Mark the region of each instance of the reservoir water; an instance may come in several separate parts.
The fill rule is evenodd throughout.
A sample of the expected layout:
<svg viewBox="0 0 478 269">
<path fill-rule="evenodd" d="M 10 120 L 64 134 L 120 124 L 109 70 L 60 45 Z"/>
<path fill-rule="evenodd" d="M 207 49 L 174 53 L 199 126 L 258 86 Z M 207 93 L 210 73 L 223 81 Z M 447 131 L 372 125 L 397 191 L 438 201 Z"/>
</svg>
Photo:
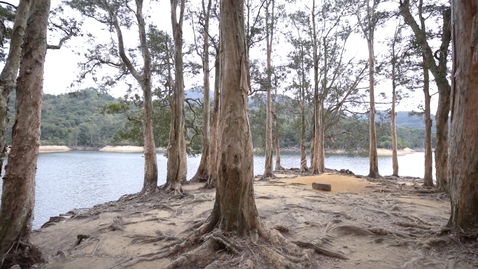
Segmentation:
<svg viewBox="0 0 478 269">
<path fill-rule="evenodd" d="M 116 200 L 122 195 L 139 192 L 142 186 L 144 162 L 142 153 L 115 153 L 91 151 L 71 151 L 59 153 L 43 153 L 39 155 L 36 178 L 36 200 L 35 204 L 33 228 L 38 228 L 52 216 L 67 212 L 72 209 L 88 207 L 109 201 Z M 325 162 L 326 168 L 339 169 L 348 169 L 357 174 L 364 175 L 368 174 L 368 157 L 341 155 L 327 155 Z M 424 153 L 416 152 L 408 155 L 399 156 L 400 175 L 405 176 L 423 177 L 424 171 Z M 300 167 L 300 157 L 298 153 L 282 153 L 281 163 L 285 168 Z M 381 175 L 390 175 L 392 171 L 392 158 L 381 156 L 379 160 L 379 169 Z M 165 182 L 167 160 L 163 155 L 158 153 L 159 186 Z M 194 176 L 200 160 L 200 156 L 188 157 L 188 178 Z M 256 155 L 254 159 L 254 174 L 262 174 L 264 169 L 264 156 Z"/>
</svg>

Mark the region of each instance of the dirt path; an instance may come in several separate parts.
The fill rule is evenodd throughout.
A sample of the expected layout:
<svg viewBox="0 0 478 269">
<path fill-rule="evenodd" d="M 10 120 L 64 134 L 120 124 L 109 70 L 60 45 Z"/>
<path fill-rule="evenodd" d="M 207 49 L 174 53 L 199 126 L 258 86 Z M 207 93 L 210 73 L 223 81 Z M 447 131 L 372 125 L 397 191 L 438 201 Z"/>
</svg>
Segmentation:
<svg viewBox="0 0 478 269">
<path fill-rule="evenodd" d="M 349 259 L 345 260 L 315 254 L 321 268 L 363 269 L 368 268 L 478 268 L 478 253 L 475 242 L 466 245 L 450 240 L 450 236 L 436 235 L 447 223 L 450 211 L 448 198 L 439 193 L 428 193 L 414 183 L 400 183 L 370 182 L 350 176 L 327 174 L 317 177 L 294 177 L 282 174 L 278 180 L 255 182 L 255 195 L 260 217 L 269 227 L 276 227 L 287 239 L 319 243 L 326 249 L 343 254 Z M 156 252 L 170 241 L 183 237 L 196 226 L 206 220 L 213 206 L 215 190 L 201 190 L 198 184 L 185 186 L 188 195 L 171 198 L 158 197 L 143 201 L 132 195 L 123 196 L 119 201 L 98 205 L 91 209 L 78 210 L 47 227 L 33 233 L 31 242 L 40 247 L 48 261 L 42 268 L 86 268 L 90 269 L 123 268 L 119 264 L 138 256 Z M 138 262 L 129 268 L 166 268 L 171 259 Z M 315 181 L 332 183 L 332 192 L 313 191 L 310 186 Z"/>
</svg>

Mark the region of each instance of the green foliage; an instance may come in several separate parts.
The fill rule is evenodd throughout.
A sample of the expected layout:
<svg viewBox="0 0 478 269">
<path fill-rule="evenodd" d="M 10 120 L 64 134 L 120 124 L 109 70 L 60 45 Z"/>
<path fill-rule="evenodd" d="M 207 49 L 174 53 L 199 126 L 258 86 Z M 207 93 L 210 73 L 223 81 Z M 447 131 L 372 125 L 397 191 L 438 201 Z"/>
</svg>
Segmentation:
<svg viewBox="0 0 478 269">
<path fill-rule="evenodd" d="M 101 147 L 107 145 L 142 145 L 142 102 L 135 97 L 116 99 L 107 94 L 101 93 L 94 89 L 85 89 L 80 91 L 57 95 L 46 94 L 43 98 L 41 137 L 41 145 L 65 145 L 75 147 Z M 331 149 L 341 149 L 351 152 L 366 152 L 368 148 L 368 121 L 366 115 L 342 115 L 337 124 L 327 130 L 326 135 L 325 147 Z M 298 101 L 284 95 L 274 95 L 275 103 L 275 114 L 278 124 L 274 132 L 278 132 L 282 148 L 299 148 L 300 138 L 300 118 Z M 196 98 L 188 98 L 185 106 L 186 138 L 189 153 L 199 152 L 201 148 L 202 136 L 201 128 L 202 124 L 202 100 L 199 95 L 187 90 L 188 95 Z M 408 115 L 408 112 L 397 112 L 397 118 L 398 148 L 423 148 L 424 136 L 423 120 L 419 117 Z M 265 148 L 265 94 L 257 93 L 249 99 L 249 115 L 254 147 L 260 149 Z M 154 112 L 153 116 L 155 141 L 158 147 L 167 147 L 168 143 L 171 114 L 168 98 L 161 99 L 157 98 L 153 102 Z M 382 117 L 377 123 L 377 142 L 379 148 L 391 148 L 390 119 L 385 113 L 381 113 Z M 10 128 L 8 132 L 7 142 L 11 144 L 11 126 L 13 126 L 15 94 L 12 94 L 9 104 L 9 110 Z M 306 134 L 311 134 L 311 126 L 308 124 Z M 433 134 L 431 143 L 435 144 L 435 134 Z M 309 136 L 306 143 L 310 142 Z"/>
<path fill-rule="evenodd" d="M 340 149 L 352 153 L 367 153 L 369 145 L 369 122 L 366 114 L 342 114 L 339 118 L 337 123 L 328 128 L 325 134 L 325 149 Z M 279 132 L 281 148 L 298 149 L 300 145 L 300 122 L 299 105 L 297 101 L 285 95 L 279 95 L 274 97 L 276 101 L 275 106 L 279 124 Z M 397 112 L 397 121 L 398 148 L 424 148 L 424 124 L 422 118 L 411 115 L 407 112 Z M 249 115 L 254 147 L 262 150 L 265 146 L 265 97 L 261 94 L 257 93 L 249 100 Z M 381 148 L 391 149 L 392 145 L 390 118 L 386 111 L 378 111 L 379 120 L 376 121 L 377 146 Z M 306 134 L 311 134 L 311 125 L 307 126 Z M 432 144 L 435 145 L 435 133 L 432 136 Z M 310 135 L 307 138 L 307 144 L 310 144 Z"/>
<path fill-rule="evenodd" d="M 42 108 L 41 145 L 65 145 L 75 147 L 85 146 L 92 147 L 101 147 L 110 144 L 114 144 L 119 143 L 113 139 L 115 135 L 122 127 L 125 117 L 122 115 L 102 115 L 101 108 L 107 104 L 115 100 L 112 96 L 97 91 L 93 89 L 83 89 L 85 90 L 58 95 L 44 94 L 43 99 Z M 10 130 L 13 124 L 14 112 L 15 94 L 13 93 L 10 99 L 9 108 Z M 11 131 L 8 131 L 7 141 L 11 144 Z"/>
</svg>

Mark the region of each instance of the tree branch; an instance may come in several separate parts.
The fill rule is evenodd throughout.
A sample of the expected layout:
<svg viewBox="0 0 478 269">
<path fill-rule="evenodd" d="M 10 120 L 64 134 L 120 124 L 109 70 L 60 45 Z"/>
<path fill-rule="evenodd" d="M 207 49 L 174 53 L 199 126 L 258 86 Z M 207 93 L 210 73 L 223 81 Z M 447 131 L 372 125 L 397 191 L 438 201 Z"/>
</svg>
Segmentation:
<svg viewBox="0 0 478 269">
<path fill-rule="evenodd" d="M 16 11 L 17 8 L 18 7 L 10 3 L 4 1 L 0 1 L 0 4 L 4 4 L 9 6 L 15 9 Z"/>
</svg>

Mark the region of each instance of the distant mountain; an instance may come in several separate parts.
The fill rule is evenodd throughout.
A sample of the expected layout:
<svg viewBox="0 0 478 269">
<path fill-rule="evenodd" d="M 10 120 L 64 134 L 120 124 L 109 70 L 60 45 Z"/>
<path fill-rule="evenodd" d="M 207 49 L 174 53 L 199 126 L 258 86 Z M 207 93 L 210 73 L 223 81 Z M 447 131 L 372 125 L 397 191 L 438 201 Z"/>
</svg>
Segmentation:
<svg viewBox="0 0 478 269">
<path fill-rule="evenodd" d="M 396 124 L 400 126 L 414 128 L 423 129 L 425 128 L 424 117 L 423 115 L 419 115 L 413 114 L 415 115 L 410 115 L 410 112 L 406 111 L 399 111 L 398 113 L 397 111 Z M 435 122 L 435 115 L 431 115 L 432 121 L 432 126 L 434 126 Z"/>
<path fill-rule="evenodd" d="M 424 119 L 423 115 L 414 114 L 410 111 L 398 111 L 397 113 L 396 122 L 397 126 L 421 129 L 425 129 Z M 188 98 L 203 100 L 203 86 L 196 86 L 185 91 L 185 97 Z M 265 102 L 265 93 L 257 93 L 253 96 L 249 96 L 249 103 L 250 109 L 256 109 L 260 102 Z M 276 101 L 283 102 L 291 101 L 289 96 L 280 95 L 276 97 Z M 387 111 L 377 111 L 377 114 L 381 114 L 385 117 L 381 117 L 383 121 L 390 121 L 390 119 Z M 213 100 L 214 92 L 210 90 L 210 99 Z M 380 117 L 376 116 L 377 121 L 381 121 Z M 369 117 L 366 115 L 361 116 L 365 119 Z M 433 123 L 436 116 L 432 115 Z M 259 101 L 259 103 L 256 102 Z"/>
<path fill-rule="evenodd" d="M 184 91 L 185 92 L 185 98 L 198 99 L 202 101 L 203 99 L 204 94 L 203 91 L 203 86 L 197 86 Z M 214 91 L 210 91 L 209 96 L 210 96 L 210 100 L 212 101 L 214 97 Z"/>
</svg>

